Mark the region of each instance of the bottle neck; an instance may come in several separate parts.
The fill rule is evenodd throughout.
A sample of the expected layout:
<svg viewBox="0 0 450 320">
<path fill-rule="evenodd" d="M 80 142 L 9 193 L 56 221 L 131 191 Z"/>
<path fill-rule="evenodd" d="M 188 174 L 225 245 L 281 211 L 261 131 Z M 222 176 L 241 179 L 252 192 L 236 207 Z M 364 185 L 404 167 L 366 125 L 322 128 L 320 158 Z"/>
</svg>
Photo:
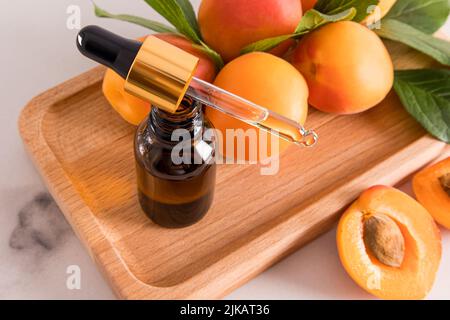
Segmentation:
<svg viewBox="0 0 450 320">
<path fill-rule="evenodd" d="M 170 113 L 156 107 L 152 107 L 149 119 L 149 128 L 158 138 L 166 142 L 172 142 L 172 135 L 175 130 L 185 130 L 190 133 L 191 139 L 196 139 L 202 131 L 204 118 L 201 103 L 189 97 L 184 97 L 184 98 L 178 109 L 175 113 Z"/>
</svg>

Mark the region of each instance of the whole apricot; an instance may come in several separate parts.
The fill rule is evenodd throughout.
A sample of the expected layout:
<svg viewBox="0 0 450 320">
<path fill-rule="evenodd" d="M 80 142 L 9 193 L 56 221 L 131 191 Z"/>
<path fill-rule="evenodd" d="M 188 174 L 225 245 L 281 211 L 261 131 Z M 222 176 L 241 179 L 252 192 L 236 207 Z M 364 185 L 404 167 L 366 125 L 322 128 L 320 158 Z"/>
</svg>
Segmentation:
<svg viewBox="0 0 450 320">
<path fill-rule="evenodd" d="M 142 100 L 126 92 L 124 88 L 125 80 L 119 75 L 111 69 L 107 69 L 103 79 L 102 90 L 105 97 L 109 103 L 118 114 L 130 124 L 137 125 L 141 123 L 144 118 L 148 115 L 151 107 L 150 103 Z"/>
<path fill-rule="evenodd" d="M 269 109 L 302 124 L 306 121 L 308 109 L 308 87 L 302 75 L 291 65 L 283 59 L 267 53 L 256 52 L 243 55 L 226 65 L 217 76 L 214 84 L 230 92 L 238 95 L 252 102 Z M 239 160 L 244 160 L 238 153 L 238 141 L 234 140 L 234 149 L 226 148 L 227 142 L 227 129 L 255 130 L 257 139 L 255 145 L 246 140 L 245 150 L 245 160 L 262 160 L 277 154 L 278 150 L 271 152 L 272 144 L 270 135 L 266 136 L 266 142 L 259 137 L 260 130 L 250 125 L 211 108 L 206 108 L 206 114 L 216 128 L 221 132 L 224 139 L 222 147 L 219 151 L 228 158 Z M 288 142 L 277 139 L 281 151 L 290 146 Z M 267 147 L 267 153 L 261 151 L 265 143 Z M 274 128 L 279 130 L 283 128 Z"/>
<path fill-rule="evenodd" d="M 301 0 L 249 0 L 245 1 L 239 0 L 203 0 L 200 6 L 198 17 L 201 33 L 206 43 L 221 55 L 227 63 L 238 56 L 244 47 L 254 42 L 271 37 L 292 33 L 298 24 L 302 16 Z"/>
<path fill-rule="evenodd" d="M 124 88 L 125 80 L 123 79 L 111 69 L 108 69 L 105 74 L 103 82 L 103 92 L 105 97 L 115 110 L 128 122 L 134 125 L 138 125 L 147 115 L 150 110 L 150 104 L 126 92 Z M 194 48 L 191 42 L 185 38 L 181 36 L 173 34 L 156 34 L 155 36 L 162 40 L 172 44 L 183 50 L 201 58 L 196 71 L 195 76 L 211 83 L 214 79 L 217 71 L 214 62 L 203 52 L 198 49 Z M 143 42 L 146 37 L 138 38 L 139 41 Z"/>
<path fill-rule="evenodd" d="M 382 101 L 392 88 L 394 76 L 394 70 L 391 58 L 384 44 L 376 34 L 364 26 L 355 22 L 346 21 L 329 24 L 303 37 L 294 52 L 292 58 L 292 63 L 306 78 L 310 92 L 309 104 L 322 111 L 340 114 L 350 114 L 362 112 L 373 107 Z"/>
</svg>

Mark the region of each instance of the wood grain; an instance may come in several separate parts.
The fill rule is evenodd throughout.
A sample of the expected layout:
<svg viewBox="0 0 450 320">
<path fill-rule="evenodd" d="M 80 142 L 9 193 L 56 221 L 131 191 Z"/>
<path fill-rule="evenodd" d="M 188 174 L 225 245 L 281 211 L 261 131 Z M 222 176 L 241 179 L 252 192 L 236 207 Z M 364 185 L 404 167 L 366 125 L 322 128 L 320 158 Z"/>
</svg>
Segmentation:
<svg viewBox="0 0 450 320">
<path fill-rule="evenodd" d="M 316 129 L 320 136 L 320 143 L 314 149 L 303 149 L 293 146 L 281 157 L 280 172 L 277 176 L 261 176 L 259 166 L 224 165 L 219 167 L 215 200 L 212 208 L 204 220 L 188 229 L 168 230 L 152 224 L 140 210 L 137 199 L 132 143 L 135 128 L 126 124 L 112 109 L 101 94 L 101 81 L 104 69 L 97 68 L 54 88 L 33 99 L 21 113 L 19 126 L 25 145 L 46 182 L 49 189 L 79 237 L 120 298 L 130 299 L 221 298 L 287 255 L 326 231 L 336 222 L 341 211 L 365 189 L 374 184 L 394 184 L 439 156 L 446 145 L 430 137 L 404 110 L 395 94 L 391 93 L 379 106 L 363 114 L 342 117 L 311 111 L 307 126 Z M 388 43 L 398 68 L 431 66 L 433 61 L 400 45 Z"/>
</svg>

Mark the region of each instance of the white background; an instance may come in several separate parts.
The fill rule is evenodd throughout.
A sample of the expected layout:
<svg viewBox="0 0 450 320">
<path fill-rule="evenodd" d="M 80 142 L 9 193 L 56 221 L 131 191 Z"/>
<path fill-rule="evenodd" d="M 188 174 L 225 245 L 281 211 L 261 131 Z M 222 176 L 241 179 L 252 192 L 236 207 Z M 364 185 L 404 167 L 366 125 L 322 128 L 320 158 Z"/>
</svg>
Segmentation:
<svg viewBox="0 0 450 320">
<path fill-rule="evenodd" d="M 148 33 L 145 29 L 131 24 L 96 18 L 90 1 L 62 0 L 1 0 L 0 23 L 0 99 L 0 177 L 0 299 L 26 298 L 51 299 L 106 299 L 115 297 L 75 236 L 71 233 L 63 243 L 52 250 L 13 250 L 8 244 L 10 235 L 17 224 L 17 212 L 41 190 L 45 190 L 39 177 L 24 150 L 18 132 L 16 124 L 20 110 L 32 97 L 54 86 L 91 68 L 94 64 L 81 56 L 77 51 L 75 45 L 76 30 L 66 29 L 67 9 L 69 5 L 79 5 L 82 13 L 81 25 L 98 24 L 120 34 L 134 38 Z M 334 229 L 229 295 L 229 299 L 362 299 L 371 298 L 350 279 L 341 266 L 336 251 Z M 441 267 L 434 288 L 429 297 L 436 299 L 450 298 L 450 232 L 443 231 L 443 255 Z M 96 0 L 97 4 L 111 12 L 135 14 L 158 20 L 157 15 L 141 0 L 122 1 L 116 0 Z M 82 273 L 82 290 L 69 291 L 66 287 L 66 268 L 70 265 L 80 265 Z M 195 7 L 201 1 L 193 0 Z"/>
</svg>

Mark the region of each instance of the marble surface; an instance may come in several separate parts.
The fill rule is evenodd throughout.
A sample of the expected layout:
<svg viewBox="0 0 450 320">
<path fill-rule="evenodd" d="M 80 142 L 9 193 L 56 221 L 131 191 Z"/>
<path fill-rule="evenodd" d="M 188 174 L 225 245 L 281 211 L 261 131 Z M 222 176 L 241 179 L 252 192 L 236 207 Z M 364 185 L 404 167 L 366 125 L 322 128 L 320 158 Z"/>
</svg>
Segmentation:
<svg viewBox="0 0 450 320">
<path fill-rule="evenodd" d="M 124 23 L 95 18 L 90 1 L 62 0 L 20 0 L 10 1 L 2 0 L 2 9 L 0 15 L 0 38 L 3 42 L 0 58 L 2 69 L 0 76 L 0 95 L 3 106 L 0 110 L 0 212 L 0 299 L 113 299 L 114 295 L 48 193 L 25 151 L 18 134 L 16 122 L 21 108 L 35 95 L 94 66 L 75 51 L 74 41 L 77 30 L 67 29 L 68 7 L 74 5 L 81 9 L 81 25 L 98 24 L 129 37 L 135 37 L 146 33 L 144 29 Z M 335 246 L 335 229 L 326 234 L 262 274 L 230 295 L 228 299 L 372 299 L 369 295 L 355 285 L 340 265 Z M 436 283 L 429 299 L 450 299 L 450 232 L 442 230 L 443 244 L 443 259 Z M 143 1 L 97 0 L 98 4 L 113 12 L 139 14 L 158 19 Z M 81 273 L 81 288 L 72 290 L 66 286 L 69 266 L 79 266 Z M 192 1 L 197 6 L 199 1 Z"/>
</svg>

